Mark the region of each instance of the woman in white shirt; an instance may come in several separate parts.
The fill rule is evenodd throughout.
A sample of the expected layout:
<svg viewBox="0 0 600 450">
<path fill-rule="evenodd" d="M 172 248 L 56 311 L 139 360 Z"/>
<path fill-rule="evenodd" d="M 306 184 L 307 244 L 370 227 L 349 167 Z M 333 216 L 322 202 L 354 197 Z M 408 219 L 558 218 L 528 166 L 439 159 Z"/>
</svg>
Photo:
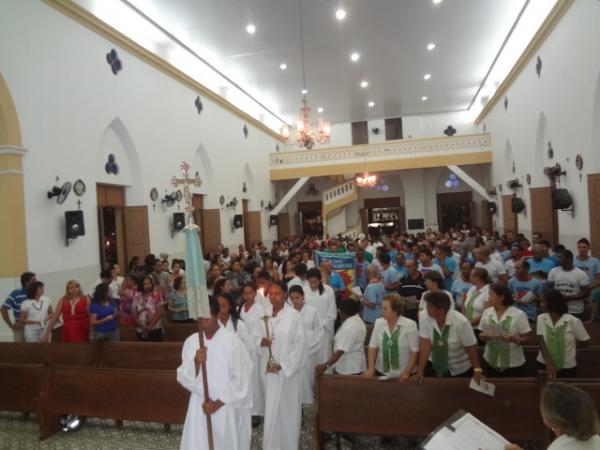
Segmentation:
<svg viewBox="0 0 600 450">
<path fill-rule="evenodd" d="M 540 409 L 544 424 L 551 429 L 556 438 L 548 448 L 548 450 L 600 450 L 600 421 L 595 403 L 589 394 L 577 387 L 561 383 L 553 383 L 546 386 L 541 397 Z M 520 447 L 513 444 L 505 446 L 505 450 L 524 450 Z"/>
<path fill-rule="evenodd" d="M 484 310 L 479 325 L 480 334 L 479 338 L 486 343 L 484 352 L 485 370 L 487 376 L 498 377 L 518 377 L 526 375 L 525 370 L 526 361 L 521 344 L 531 338 L 532 331 L 525 313 L 519 309 L 513 306 L 514 300 L 510 291 L 505 284 L 495 283 L 489 287 L 489 296 L 491 307 Z"/>
<path fill-rule="evenodd" d="M 385 376 L 390 379 L 397 378 L 399 382 L 407 382 L 417 363 L 419 344 L 417 324 L 412 320 L 402 316 L 403 306 L 400 296 L 393 294 L 384 296 L 382 304 L 382 317 L 375 321 L 368 348 L 368 368 L 363 374 L 363 378 L 371 378 L 375 375 Z"/>
<path fill-rule="evenodd" d="M 452 294 L 444 289 L 444 278 L 439 272 L 435 271 L 431 271 L 423 274 L 424 283 L 426 290 L 421 297 L 418 308 L 420 313 L 426 309 L 426 302 L 424 297 L 426 296 L 428 292 L 437 291 L 443 292 L 447 294 L 450 300 L 451 304 L 450 309 L 453 310 L 455 309 L 455 304 L 454 299 Z"/>
<path fill-rule="evenodd" d="M 465 315 L 470 322 L 474 329 L 477 329 L 483 313 L 484 309 L 489 306 L 488 298 L 489 296 L 489 285 L 491 281 L 486 268 L 476 267 L 471 272 L 470 280 L 473 285 L 469 290 L 466 295 L 465 301 L 463 305 L 463 311 Z"/>
<path fill-rule="evenodd" d="M 334 366 L 334 372 L 343 375 L 360 375 L 367 369 L 364 351 L 364 344 L 366 337 L 366 326 L 358 314 L 360 307 L 360 303 L 352 299 L 342 300 L 340 307 L 340 312 L 342 324 L 335 335 L 334 342 L 334 351 L 332 356 L 328 359 L 326 363 L 318 365 L 316 370 L 320 374 L 324 373 L 328 368 Z"/>
<path fill-rule="evenodd" d="M 580 320 L 567 312 L 569 307 L 562 294 L 554 289 L 549 289 L 544 292 L 541 302 L 542 309 L 546 312 L 537 317 L 537 332 L 540 349 L 537 360 L 542 370 L 546 370 L 549 378 L 562 377 L 572 378 L 577 376 L 576 349 L 578 340 L 582 347 L 589 344 L 590 337 Z"/>
<path fill-rule="evenodd" d="M 316 309 L 321 320 L 325 335 L 321 342 L 321 348 L 318 360 L 321 362 L 328 360 L 332 353 L 332 345 L 334 334 L 334 326 L 337 316 L 337 311 L 335 294 L 332 288 L 322 282 L 322 275 L 319 269 L 314 268 L 307 271 L 307 278 L 309 286 L 305 293 L 305 302 Z"/>
<path fill-rule="evenodd" d="M 288 292 L 288 297 L 293 306 L 300 314 L 305 335 L 307 354 L 307 360 L 303 369 L 301 385 L 301 395 L 303 404 L 314 404 L 314 370 L 317 365 L 322 362 L 318 359 L 320 355 L 321 343 L 324 336 L 324 331 L 317 311 L 314 307 L 305 304 L 304 292 L 302 287 L 298 285 L 293 285 Z"/>
<path fill-rule="evenodd" d="M 47 324 L 48 318 L 52 313 L 52 309 L 48 297 L 44 296 L 44 284 L 39 281 L 34 281 L 28 286 L 27 291 L 28 299 L 23 302 L 21 306 L 20 322 L 24 325 L 24 332 L 25 342 L 40 342 L 45 330 Z"/>
</svg>

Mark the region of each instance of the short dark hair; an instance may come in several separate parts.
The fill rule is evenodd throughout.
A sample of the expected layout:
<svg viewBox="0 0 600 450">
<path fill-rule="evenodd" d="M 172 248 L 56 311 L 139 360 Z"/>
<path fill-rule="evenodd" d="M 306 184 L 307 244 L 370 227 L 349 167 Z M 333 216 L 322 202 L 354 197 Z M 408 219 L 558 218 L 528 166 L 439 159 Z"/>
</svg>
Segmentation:
<svg viewBox="0 0 600 450">
<path fill-rule="evenodd" d="M 31 299 L 35 298 L 37 291 L 40 287 L 44 287 L 44 284 L 40 281 L 37 281 L 30 283 L 26 290 L 27 296 L 30 300 Z"/>
<path fill-rule="evenodd" d="M 380 262 L 384 264 L 390 264 L 391 260 L 391 259 L 388 253 L 382 251 L 379 257 Z"/>
<path fill-rule="evenodd" d="M 429 304 L 434 307 L 438 309 L 442 309 L 446 311 L 449 311 L 451 304 L 450 298 L 449 298 L 447 293 L 443 291 L 430 291 L 424 294 L 424 300 Z"/>
<path fill-rule="evenodd" d="M 550 244 L 548 240 L 544 239 L 539 239 L 537 243 L 543 245 L 544 245 L 550 248 Z"/>
<path fill-rule="evenodd" d="M 305 276 L 307 273 L 307 268 L 306 264 L 302 263 L 299 263 L 295 265 L 294 270 L 295 275 L 299 276 Z"/>
<path fill-rule="evenodd" d="M 293 293 L 297 293 L 303 296 L 304 298 L 304 292 L 303 288 L 299 285 L 294 285 L 289 288 L 288 295 Z"/>
<path fill-rule="evenodd" d="M 177 276 L 173 281 L 173 289 L 175 290 L 179 290 L 183 281 L 183 276 Z"/>
<path fill-rule="evenodd" d="M 546 309 L 549 312 L 554 312 L 562 315 L 568 313 L 568 306 L 561 292 L 555 289 L 548 289 L 550 288 L 544 290 L 543 297 L 545 301 Z"/>
<path fill-rule="evenodd" d="M 426 273 L 423 275 L 424 280 L 429 280 L 436 284 L 439 289 L 444 289 L 444 279 L 442 275 L 437 271 L 430 271 Z"/>
<path fill-rule="evenodd" d="M 287 293 L 288 290 L 287 285 L 284 281 L 278 280 L 276 281 L 275 281 L 270 285 L 269 289 L 270 291 L 271 287 L 276 286 L 280 288 L 284 294 Z"/>
<path fill-rule="evenodd" d="M 522 267 L 525 269 L 529 270 L 530 268 L 530 264 L 528 259 L 523 259 L 521 262 Z"/>
<path fill-rule="evenodd" d="M 100 278 L 104 279 L 105 278 L 113 278 L 112 271 L 111 269 L 104 269 L 100 274 Z"/>
<path fill-rule="evenodd" d="M 20 281 L 23 288 L 28 283 L 36 276 L 35 273 L 31 272 L 23 272 L 20 277 Z"/>
<path fill-rule="evenodd" d="M 514 299 L 511 292 L 507 286 L 501 283 L 494 283 L 490 286 L 490 290 L 494 292 L 497 295 L 502 297 L 502 304 L 507 307 L 514 304 Z"/>
<path fill-rule="evenodd" d="M 101 303 L 107 300 L 109 300 L 109 285 L 105 283 L 100 283 L 95 287 L 93 295 L 91 299 L 92 303 Z"/>
<path fill-rule="evenodd" d="M 215 296 L 209 296 L 209 304 L 210 314 L 213 315 L 218 315 L 220 311 L 220 306 Z"/>
<path fill-rule="evenodd" d="M 582 238 L 577 241 L 577 244 L 584 244 L 588 246 L 588 247 L 591 246 L 590 241 L 586 238 Z"/>
<path fill-rule="evenodd" d="M 272 278 L 269 272 L 265 270 L 261 270 L 257 275 L 256 279 L 262 279 L 268 281 L 272 281 Z"/>
<path fill-rule="evenodd" d="M 360 308 L 360 303 L 352 299 L 344 299 L 340 304 L 340 311 L 349 317 L 356 315 L 359 312 Z"/>
<path fill-rule="evenodd" d="M 424 254 L 430 258 L 434 257 L 430 249 L 426 248 L 421 248 L 418 253 L 418 255 Z"/>
<path fill-rule="evenodd" d="M 567 249 L 564 249 L 559 252 L 558 253 L 559 257 L 561 255 L 565 258 L 571 261 L 573 261 L 574 257 L 573 252 Z"/>
<path fill-rule="evenodd" d="M 483 284 L 488 284 L 491 282 L 489 274 L 487 270 L 483 267 L 475 267 L 472 272 L 474 276 L 475 276 L 485 283 Z"/>
</svg>

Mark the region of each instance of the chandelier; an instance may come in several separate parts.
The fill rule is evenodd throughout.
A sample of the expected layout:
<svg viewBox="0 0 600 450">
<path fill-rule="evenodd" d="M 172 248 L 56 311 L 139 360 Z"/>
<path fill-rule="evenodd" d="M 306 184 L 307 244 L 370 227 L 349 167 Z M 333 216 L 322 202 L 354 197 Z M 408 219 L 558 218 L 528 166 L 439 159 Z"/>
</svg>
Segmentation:
<svg viewBox="0 0 600 450">
<path fill-rule="evenodd" d="M 377 178 L 375 174 L 371 174 L 367 171 L 366 171 L 362 174 L 357 175 L 356 179 L 356 183 L 358 187 L 368 188 L 372 188 L 376 185 L 377 181 Z"/>
<path fill-rule="evenodd" d="M 317 143 L 322 144 L 329 143 L 331 135 L 331 125 L 320 116 L 315 130 L 311 124 L 310 111 L 306 95 L 307 91 L 306 86 L 305 63 L 304 53 L 303 34 L 302 5 L 302 0 L 299 0 L 300 34 L 301 53 L 302 65 L 303 93 L 302 105 L 296 127 L 296 142 L 299 148 L 312 149 Z M 284 125 L 281 132 L 282 136 L 290 143 L 290 126 Z"/>
</svg>

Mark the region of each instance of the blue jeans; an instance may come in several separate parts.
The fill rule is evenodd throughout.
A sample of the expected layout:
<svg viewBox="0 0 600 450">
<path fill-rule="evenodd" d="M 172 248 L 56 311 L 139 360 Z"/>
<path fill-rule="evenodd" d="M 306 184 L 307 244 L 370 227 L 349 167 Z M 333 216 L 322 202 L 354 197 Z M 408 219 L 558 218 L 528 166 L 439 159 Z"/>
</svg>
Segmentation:
<svg viewBox="0 0 600 450">
<path fill-rule="evenodd" d="M 119 333 L 119 329 L 118 328 L 114 330 L 107 332 L 103 332 L 93 331 L 93 336 L 92 340 L 95 341 L 105 341 L 118 342 L 120 339 Z"/>
</svg>

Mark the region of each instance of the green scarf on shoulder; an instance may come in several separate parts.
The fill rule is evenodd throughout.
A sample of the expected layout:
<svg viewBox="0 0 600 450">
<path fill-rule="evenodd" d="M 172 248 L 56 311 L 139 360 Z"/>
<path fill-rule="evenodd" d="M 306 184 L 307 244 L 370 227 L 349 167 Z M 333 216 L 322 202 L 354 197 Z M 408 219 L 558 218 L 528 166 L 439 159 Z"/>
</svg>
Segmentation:
<svg viewBox="0 0 600 450">
<path fill-rule="evenodd" d="M 449 357 L 448 352 L 448 340 L 450 325 L 446 325 L 440 334 L 434 327 L 433 332 L 433 338 L 431 354 L 432 366 L 438 377 L 442 377 L 449 371 L 448 362 Z"/>
<path fill-rule="evenodd" d="M 546 325 L 545 342 L 550 358 L 555 369 L 559 370 L 563 369 L 565 361 L 565 336 L 567 323 L 563 323 L 560 327 L 554 328 L 547 324 Z"/>
<path fill-rule="evenodd" d="M 396 328 L 392 334 L 388 337 L 387 333 L 384 333 L 383 340 L 383 370 L 385 374 L 389 373 L 391 368 L 393 370 L 398 370 L 400 365 L 399 360 L 399 349 L 398 340 L 399 342 L 400 329 Z"/>
<path fill-rule="evenodd" d="M 510 344 L 504 341 L 491 340 L 487 344 L 489 347 L 489 362 L 491 366 L 500 371 L 510 367 Z M 499 323 L 492 321 L 492 325 L 500 326 L 504 335 L 508 335 L 512 321 L 512 317 L 508 317 Z"/>
</svg>

